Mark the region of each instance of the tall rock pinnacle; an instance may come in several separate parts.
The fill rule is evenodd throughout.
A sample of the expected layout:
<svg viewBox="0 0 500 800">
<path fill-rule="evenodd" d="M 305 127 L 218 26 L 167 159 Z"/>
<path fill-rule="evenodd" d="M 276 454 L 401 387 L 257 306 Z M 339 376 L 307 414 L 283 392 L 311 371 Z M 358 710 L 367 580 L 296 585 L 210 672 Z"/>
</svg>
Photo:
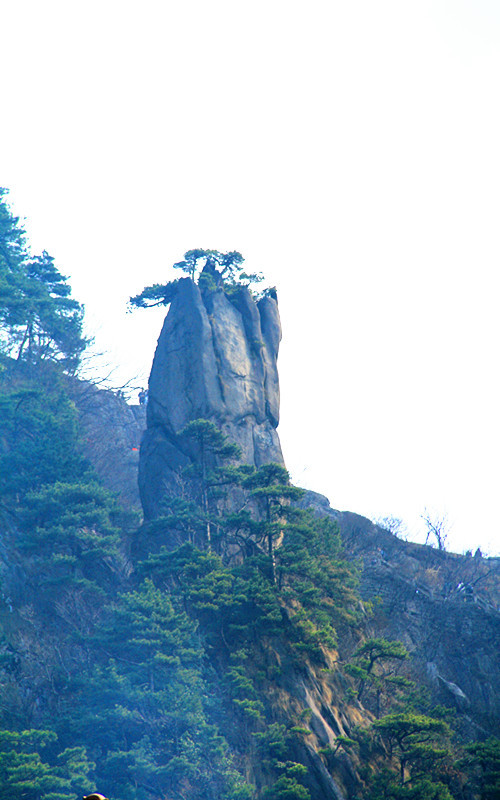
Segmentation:
<svg viewBox="0 0 500 800">
<path fill-rule="evenodd" d="M 177 434 L 192 420 L 202 418 L 214 422 L 242 450 L 242 461 L 258 467 L 269 462 L 284 463 L 276 427 L 279 420 L 279 390 L 277 359 L 281 330 L 277 302 L 272 296 L 266 296 L 256 302 L 247 288 L 242 286 L 229 296 L 220 288 L 202 290 L 188 277 L 179 281 L 159 338 L 150 376 L 147 427 L 141 447 L 139 474 L 139 486 L 145 517 L 156 517 L 162 497 L 178 490 L 179 471 L 189 463 L 189 445 Z"/>
</svg>

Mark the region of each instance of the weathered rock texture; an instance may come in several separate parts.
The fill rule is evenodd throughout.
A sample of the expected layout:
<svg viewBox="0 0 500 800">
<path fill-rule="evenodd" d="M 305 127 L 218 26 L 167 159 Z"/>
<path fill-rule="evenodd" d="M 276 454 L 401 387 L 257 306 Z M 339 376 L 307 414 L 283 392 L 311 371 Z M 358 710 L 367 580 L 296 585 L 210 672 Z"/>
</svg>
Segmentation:
<svg viewBox="0 0 500 800">
<path fill-rule="evenodd" d="M 125 399 L 116 392 L 100 389 L 89 381 L 75 381 L 70 382 L 69 390 L 78 412 L 80 429 L 84 453 L 95 469 L 104 486 L 119 495 L 121 501 L 128 507 L 141 508 L 137 482 L 137 475 L 141 437 L 146 426 L 146 412 L 144 406 L 128 405 Z"/>
<path fill-rule="evenodd" d="M 346 550 L 361 566 L 361 591 L 365 600 L 375 600 L 374 612 L 369 624 L 369 635 L 402 641 L 412 656 L 406 667 L 409 677 L 428 686 L 436 703 L 456 708 L 461 729 L 468 736 L 489 735 L 497 731 L 500 717 L 500 671 L 498 667 L 498 654 L 500 650 L 500 559 L 459 555 L 402 540 L 360 515 L 332 510 L 325 497 L 309 491 L 301 503 L 320 515 L 331 517 L 338 523 Z"/>
<path fill-rule="evenodd" d="M 270 296 L 255 302 L 248 289 L 242 287 L 229 298 L 222 289 L 203 291 L 188 277 L 180 280 L 159 338 L 150 377 L 146 432 L 142 441 L 139 471 L 139 486 L 145 517 L 154 517 L 165 494 L 178 492 L 178 473 L 190 460 L 189 444 L 178 435 L 189 421 L 201 418 L 214 422 L 242 450 L 242 461 L 258 467 L 265 463 L 273 462 L 284 464 L 277 429 L 279 418 L 279 390 L 277 360 L 281 331 L 277 302 Z"/>
</svg>

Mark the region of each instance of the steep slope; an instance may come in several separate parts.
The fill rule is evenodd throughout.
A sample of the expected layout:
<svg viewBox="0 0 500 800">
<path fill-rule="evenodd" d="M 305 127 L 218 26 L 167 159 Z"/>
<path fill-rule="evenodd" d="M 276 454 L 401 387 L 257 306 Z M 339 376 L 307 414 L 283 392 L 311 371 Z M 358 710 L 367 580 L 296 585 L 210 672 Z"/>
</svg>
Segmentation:
<svg viewBox="0 0 500 800">
<path fill-rule="evenodd" d="M 137 479 L 141 438 L 146 427 L 146 406 L 128 404 L 120 394 L 109 390 L 101 389 L 90 381 L 68 380 L 68 389 L 77 409 L 84 454 L 93 466 L 105 487 L 119 495 L 120 499 L 125 505 L 140 509 L 140 502 Z"/>
<path fill-rule="evenodd" d="M 436 701 L 455 708 L 469 732 L 475 727 L 494 734 L 500 725 L 500 673 L 498 657 L 500 650 L 500 559 L 456 554 L 402 540 L 360 515 L 331 509 L 326 498 L 309 491 L 301 505 L 338 522 L 346 551 L 361 564 L 361 590 L 364 600 L 375 600 L 375 612 L 369 624 L 371 635 L 401 640 L 411 654 L 411 671 L 413 676 L 430 689 Z"/>
<path fill-rule="evenodd" d="M 440 551 L 431 547 L 403 541 L 356 515 L 343 514 L 340 522 L 344 541 L 354 554 L 363 559 L 362 591 L 365 597 L 380 597 L 380 606 L 373 623 L 381 635 L 402 640 L 412 653 L 412 663 L 421 681 L 428 682 L 437 699 L 444 704 L 456 707 L 458 713 L 493 734 L 500 722 L 500 672 L 498 658 L 500 650 L 500 559 L 466 556 Z"/>
</svg>

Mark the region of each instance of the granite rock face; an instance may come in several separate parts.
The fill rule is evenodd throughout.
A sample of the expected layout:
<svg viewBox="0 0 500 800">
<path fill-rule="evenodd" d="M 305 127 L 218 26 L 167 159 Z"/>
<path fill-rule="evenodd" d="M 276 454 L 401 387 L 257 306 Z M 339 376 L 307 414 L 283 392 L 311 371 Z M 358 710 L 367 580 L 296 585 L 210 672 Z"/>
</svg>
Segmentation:
<svg viewBox="0 0 500 800">
<path fill-rule="evenodd" d="M 178 434 L 190 421 L 200 418 L 212 421 L 234 442 L 241 446 L 242 462 L 257 466 L 271 462 L 284 464 L 277 429 L 279 418 L 279 389 L 277 360 L 281 331 L 277 302 L 270 296 L 256 302 L 247 288 L 242 287 L 229 298 L 222 289 L 203 291 L 188 277 L 178 281 L 178 287 L 160 334 L 150 376 L 146 431 L 142 441 L 139 468 L 139 489 L 146 519 L 154 517 L 165 494 L 178 492 L 178 471 L 190 462 L 189 446 Z"/>
<path fill-rule="evenodd" d="M 472 737 L 493 735 L 499 729 L 500 709 L 500 672 L 498 668 L 498 654 L 500 647 L 500 558 L 487 558 L 456 554 L 403 540 L 360 515 L 331 509 L 326 498 L 313 492 L 307 492 L 299 505 L 321 516 L 329 517 L 338 524 L 346 552 L 360 564 L 360 588 L 362 597 L 367 601 L 376 598 L 373 615 L 369 623 L 371 636 L 401 641 L 412 655 L 406 667 L 408 677 L 420 684 L 427 685 L 434 703 L 456 709 L 461 730 Z"/>
<path fill-rule="evenodd" d="M 78 412 L 83 452 L 95 469 L 105 487 L 119 495 L 121 501 L 125 506 L 140 509 L 140 502 L 137 481 L 140 441 L 146 426 L 146 414 L 144 406 L 127 404 L 126 400 L 116 392 L 100 389 L 90 382 L 74 380 L 70 383 L 69 390 Z"/>
</svg>

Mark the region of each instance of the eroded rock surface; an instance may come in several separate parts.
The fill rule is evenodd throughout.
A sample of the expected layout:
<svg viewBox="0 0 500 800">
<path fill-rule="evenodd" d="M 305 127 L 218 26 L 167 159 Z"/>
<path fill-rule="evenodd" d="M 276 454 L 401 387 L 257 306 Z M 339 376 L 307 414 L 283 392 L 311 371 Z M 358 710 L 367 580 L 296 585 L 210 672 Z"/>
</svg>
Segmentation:
<svg viewBox="0 0 500 800">
<path fill-rule="evenodd" d="M 84 454 L 94 467 L 104 486 L 119 495 L 121 501 L 126 507 L 141 508 L 137 482 L 137 475 L 141 437 L 146 426 L 146 414 L 144 406 L 127 404 L 126 400 L 116 392 L 100 389 L 89 381 L 73 381 L 70 386 L 70 392 L 78 411 L 80 428 Z"/>
<path fill-rule="evenodd" d="M 154 517 L 165 494 L 178 491 L 178 470 L 189 463 L 189 444 L 178 435 L 189 421 L 201 418 L 214 422 L 242 450 L 242 461 L 258 467 L 269 462 L 284 464 L 277 429 L 279 419 L 279 389 L 277 360 L 281 331 L 277 302 L 270 296 L 256 302 L 247 288 L 242 287 L 229 298 L 222 289 L 203 291 L 188 277 L 180 280 L 160 335 L 150 375 L 147 426 L 141 448 L 139 475 L 140 494 L 146 518 Z"/>
<path fill-rule="evenodd" d="M 491 735 L 498 727 L 500 716 L 500 672 L 498 668 L 498 653 L 500 649 L 500 559 L 460 555 L 403 540 L 361 516 L 350 512 L 340 512 L 331 508 L 326 498 L 313 492 L 307 492 L 301 504 L 322 516 L 327 516 L 338 523 L 346 550 L 361 566 L 361 593 L 365 600 L 375 600 L 373 614 L 369 624 L 370 635 L 402 641 L 411 654 L 411 659 L 406 666 L 409 678 L 428 685 L 435 703 L 456 708 L 462 729 L 468 736 Z"/>
</svg>

